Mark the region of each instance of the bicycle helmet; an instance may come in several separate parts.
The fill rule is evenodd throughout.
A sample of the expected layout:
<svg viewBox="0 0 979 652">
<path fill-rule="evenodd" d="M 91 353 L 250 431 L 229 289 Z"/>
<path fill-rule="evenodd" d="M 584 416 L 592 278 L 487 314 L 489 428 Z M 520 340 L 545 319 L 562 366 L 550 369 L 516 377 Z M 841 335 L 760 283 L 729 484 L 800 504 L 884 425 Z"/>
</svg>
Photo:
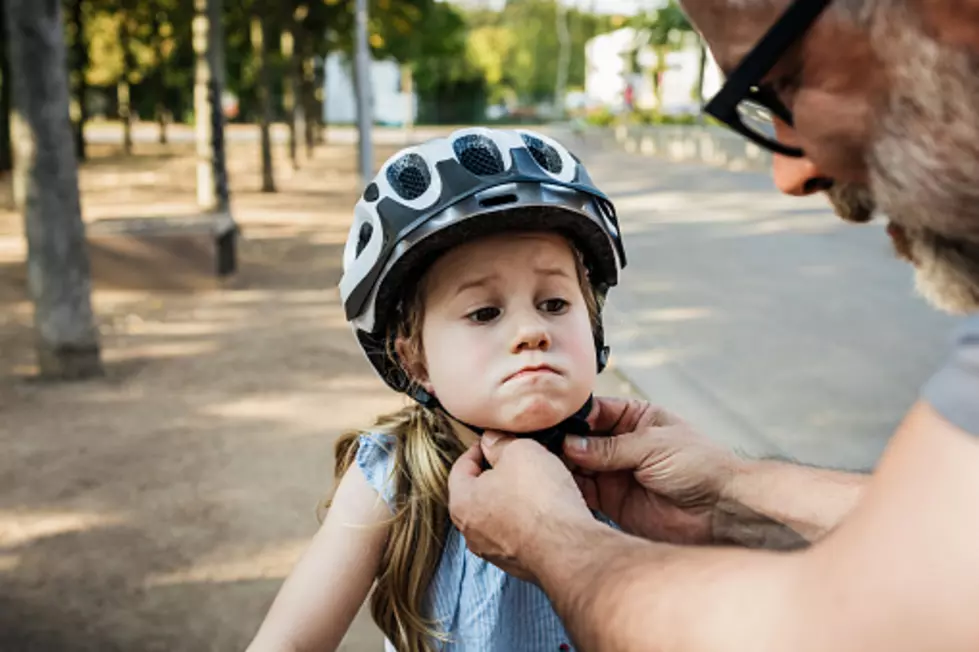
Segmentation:
<svg viewBox="0 0 979 652">
<path fill-rule="evenodd" d="M 438 404 L 424 389 L 412 384 L 401 366 L 388 357 L 391 320 L 398 319 L 404 286 L 418 281 L 421 273 L 439 254 L 465 241 L 496 232 L 518 229 L 559 231 L 568 237 L 581 253 L 599 304 L 599 325 L 594 334 L 600 372 L 609 357 L 601 324 L 601 307 L 608 289 L 618 282 L 619 272 L 625 265 L 625 254 L 613 203 L 594 185 L 581 162 L 562 145 L 544 135 L 530 131 L 469 128 L 401 150 L 385 162 L 356 205 L 343 257 L 343 274 L 339 284 L 343 307 L 359 344 L 375 370 L 389 386 L 430 407 Z"/>
</svg>

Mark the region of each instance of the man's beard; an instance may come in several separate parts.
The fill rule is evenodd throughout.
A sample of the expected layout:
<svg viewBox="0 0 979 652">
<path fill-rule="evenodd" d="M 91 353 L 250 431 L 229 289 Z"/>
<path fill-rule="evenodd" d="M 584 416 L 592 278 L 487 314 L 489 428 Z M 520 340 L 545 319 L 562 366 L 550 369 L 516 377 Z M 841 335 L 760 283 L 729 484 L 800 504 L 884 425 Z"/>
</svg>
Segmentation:
<svg viewBox="0 0 979 652">
<path fill-rule="evenodd" d="M 875 189 L 873 194 L 864 186 L 855 184 L 837 185 L 826 192 L 837 215 L 849 222 L 862 223 L 870 221 L 878 210 L 875 198 L 879 198 L 884 212 L 891 217 L 887 230 L 897 256 L 914 265 L 916 286 L 919 293 L 936 308 L 954 314 L 964 314 L 979 311 L 979 242 L 969 239 L 944 236 L 928 226 L 919 226 L 931 220 L 918 218 L 907 208 L 913 206 L 915 211 L 926 210 L 930 197 L 911 193 L 900 186 L 889 183 L 871 174 Z M 957 217 L 964 222 L 979 222 L 979 204 L 975 204 L 975 212 L 966 210 Z"/>
<path fill-rule="evenodd" d="M 974 63 L 967 54 L 945 50 L 905 24 L 901 35 L 889 40 L 887 61 L 896 61 L 889 101 L 877 118 L 877 129 L 868 156 L 870 187 L 852 184 L 836 186 L 827 192 L 838 215 L 852 222 L 867 222 L 877 208 L 890 219 L 888 231 L 898 256 L 914 264 L 918 292 L 937 308 L 957 315 L 979 311 L 979 118 L 974 111 L 979 105 L 979 82 L 972 72 Z"/>
<path fill-rule="evenodd" d="M 825 192 L 837 215 L 848 222 L 863 223 L 870 221 L 878 210 L 875 196 L 883 197 L 882 204 L 891 208 L 885 212 L 895 218 L 888 223 L 887 231 L 897 256 L 914 265 L 917 291 L 930 303 L 940 309 L 953 314 L 963 314 L 979 311 L 979 242 L 968 239 L 945 236 L 926 226 L 917 226 L 930 220 L 912 217 L 907 209 L 913 206 L 915 211 L 926 210 L 928 202 L 933 196 L 911 195 L 903 188 L 871 173 L 872 181 L 876 190 L 873 194 L 866 186 L 855 184 L 837 184 Z M 975 204 L 975 213 L 965 206 L 958 218 L 964 222 L 979 222 L 979 204 Z"/>
</svg>

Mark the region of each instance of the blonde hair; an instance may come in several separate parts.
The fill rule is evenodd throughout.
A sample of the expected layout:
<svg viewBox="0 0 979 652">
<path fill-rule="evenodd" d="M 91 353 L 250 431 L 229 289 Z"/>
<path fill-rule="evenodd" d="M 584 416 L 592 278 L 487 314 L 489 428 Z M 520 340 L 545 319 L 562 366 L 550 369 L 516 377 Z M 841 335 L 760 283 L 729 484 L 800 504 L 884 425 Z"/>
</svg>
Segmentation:
<svg viewBox="0 0 979 652">
<path fill-rule="evenodd" d="M 404 652 L 431 652 L 434 648 L 431 641 L 448 641 L 448 635 L 426 613 L 426 594 L 438 565 L 450 526 L 448 507 L 448 478 L 452 465 L 465 450 L 445 412 L 414 404 L 397 412 L 379 417 L 369 431 L 391 435 L 395 441 L 392 478 L 394 493 L 394 513 L 389 522 L 391 528 L 370 599 L 372 618 L 397 650 Z M 403 318 L 390 334 L 388 355 L 411 374 L 424 359 L 421 334 L 424 320 L 424 281 L 415 284 L 403 304 Z M 362 430 L 342 433 L 335 446 L 335 474 L 338 482 L 355 461 Z M 590 282 L 584 264 L 579 253 L 575 258 L 579 282 L 593 327 L 598 328 L 600 301 Z M 395 340 L 403 342 L 400 357 L 392 348 Z"/>
</svg>

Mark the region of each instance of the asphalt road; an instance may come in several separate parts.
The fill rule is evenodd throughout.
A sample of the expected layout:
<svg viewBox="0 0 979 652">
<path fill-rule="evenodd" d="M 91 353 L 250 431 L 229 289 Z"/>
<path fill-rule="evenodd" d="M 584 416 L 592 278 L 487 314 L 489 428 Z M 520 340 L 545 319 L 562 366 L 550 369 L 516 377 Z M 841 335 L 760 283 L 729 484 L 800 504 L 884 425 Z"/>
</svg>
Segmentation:
<svg viewBox="0 0 979 652">
<path fill-rule="evenodd" d="M 615 364 L 645 396 L 683 415 L 709 435 L 756 455 L 785 455 L 812 464 L 855 469 L 871 468 L 925 380 L 942 362 L 957 320 L 936 312 L 914 293 L 912 270 L 894 258 L 881 224 L 860 227 L 845 224 L 831 214 L 823 197 L 793 198 L 777 194 L 769 175 L 670 163 L 658 158 L 575 146 L 594 179 L 617 203 L 629 258 L 622 284 L 611 292 L 607 323 Z"/>
</svg>

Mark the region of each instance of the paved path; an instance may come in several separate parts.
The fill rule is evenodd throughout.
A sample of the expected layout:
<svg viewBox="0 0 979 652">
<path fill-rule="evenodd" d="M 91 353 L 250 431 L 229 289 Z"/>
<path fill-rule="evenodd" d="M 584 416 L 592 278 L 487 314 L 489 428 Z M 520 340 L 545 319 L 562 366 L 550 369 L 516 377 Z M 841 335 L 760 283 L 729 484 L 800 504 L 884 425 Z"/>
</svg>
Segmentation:
<svg viewBox="0 0 979 652">
<path fill-rule="evenodd" d="M 856 468 L 871 467 L 924 380 L 940 364 L 956 321 L 931 309 L 914 294 L 911 270 L 895 260 L 881 225 L 850 226 L 833 217 L 822 197 L 799 199 L 778 195 L 767 175 L 667 163 L 657 158 L 577 147 L 595 180 L 617 203 L 630 257 L 623 285 L 614 290 L 609 309 L 609 329 L 615 363 L 645 395 L 685 416 L 710 435 L 754 453 L 789 455 L 814 464 Z"/>
</svg>

